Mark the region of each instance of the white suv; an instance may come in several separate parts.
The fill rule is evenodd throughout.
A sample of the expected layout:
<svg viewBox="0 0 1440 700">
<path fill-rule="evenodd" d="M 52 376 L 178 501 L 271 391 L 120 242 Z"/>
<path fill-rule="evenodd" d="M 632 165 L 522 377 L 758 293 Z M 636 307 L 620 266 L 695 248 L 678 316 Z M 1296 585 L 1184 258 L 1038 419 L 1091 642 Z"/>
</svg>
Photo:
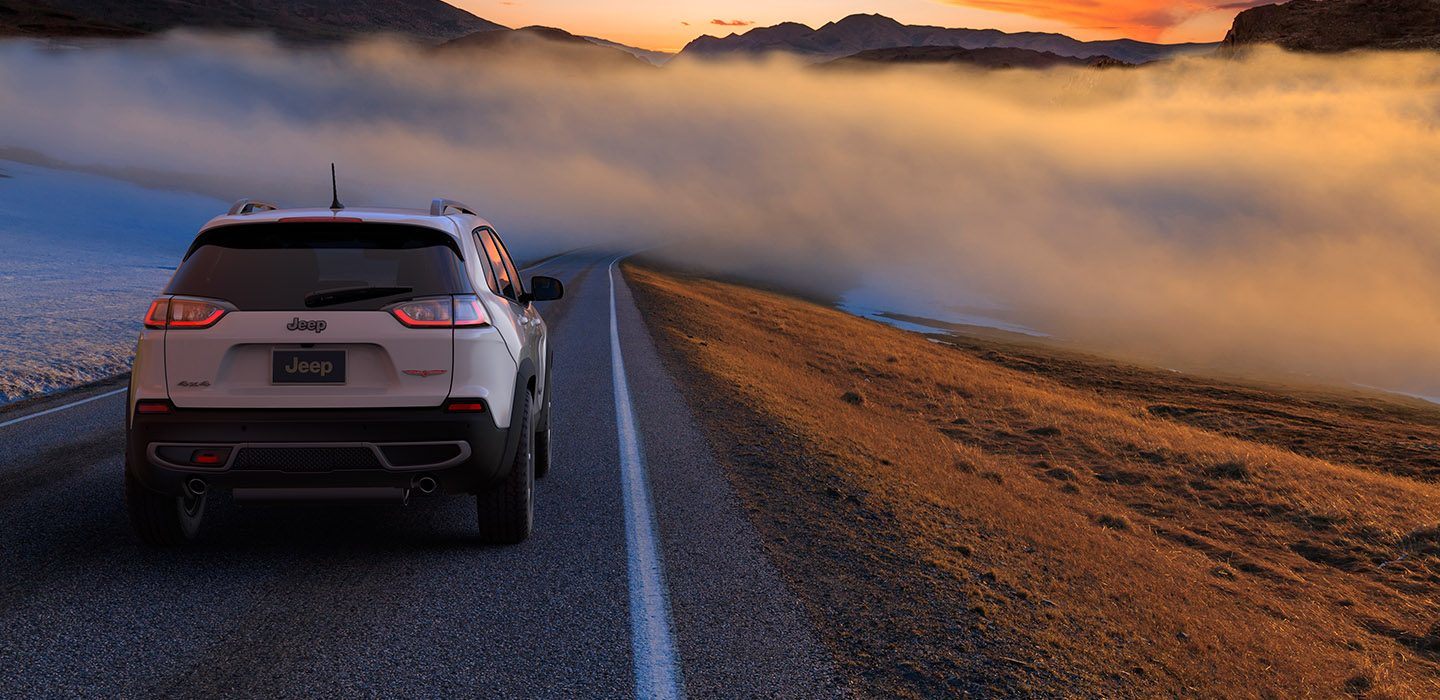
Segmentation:
<svg viewBox="0 0 1440 700">
<path fill-rule="evenodd" d="M 333 209 L 284 210 L 262 202 L 242 200 L 203 227 L 163 293 L 147 311 L 134 362 L 127 413 L 126 498 L 134 530 L 147 545 L 174 545 L 196 537 L 209 495 L 224 488 L 239 502 L 346 500 L 405 502 L 414 495 L 475 494 L 481 540 L 496 543 L 519 543 L 531 533 L 533 482 L 549 470 L 550 360 L 546 326 L 532 303 L 561 298 L 564 288 L 555 278 L 533 277 L 528 288 L 494 228 L 463 204 L 435 199 L 429 211 Z"/>
</svg>

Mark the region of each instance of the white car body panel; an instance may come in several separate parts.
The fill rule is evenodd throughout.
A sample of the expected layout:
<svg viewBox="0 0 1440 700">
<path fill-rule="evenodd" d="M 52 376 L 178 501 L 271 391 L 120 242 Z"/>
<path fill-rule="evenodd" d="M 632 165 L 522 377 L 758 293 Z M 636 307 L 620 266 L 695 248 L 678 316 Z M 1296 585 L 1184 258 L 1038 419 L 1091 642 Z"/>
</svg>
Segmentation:
<svg viewBox="0 0 1440 700">
<path fill-rule="evenodd" d="M 509 351 L 499 333 L 494 328 L 456 329 L 456 353 L 450 390 L 453 397 L 486 399 L 497 427 L 509 427 L 512 418 L 514 391 L 518 365 L 509 357 Z M 503 362 L 498 360 L 502 355 L 511 361 Z"/>
<path fill-rule="evenodd" d="M 136 354 L 131 373 L 127 419 L 134 414 L 135 403 L 141 399 L 164 399 L 168 398 L 165 368 L 165 330 L 144 328 L 141 332 L 137 344 Z"/>
<path fill-rule="evenodd" d="M 341 408 L 361 406 L 378 408 L 439 406 L 450 394 L 450 374 L 453 363 L 453 329 L 408 328 L 384 311 L 314 311 L 294 312 L 230 312 L 207 330 L 167 330 L 166 371 L 171 401 L 179 408 Z M 345 384 L 272 385 L 272 351 L 293 349 L 340 350 L 347 352 Z M 324 332 L 287 329 L 295 318 L 326 323 Z M 406 375 L 407 370 L 423 372 L 430 376 Z"/>
</svg>

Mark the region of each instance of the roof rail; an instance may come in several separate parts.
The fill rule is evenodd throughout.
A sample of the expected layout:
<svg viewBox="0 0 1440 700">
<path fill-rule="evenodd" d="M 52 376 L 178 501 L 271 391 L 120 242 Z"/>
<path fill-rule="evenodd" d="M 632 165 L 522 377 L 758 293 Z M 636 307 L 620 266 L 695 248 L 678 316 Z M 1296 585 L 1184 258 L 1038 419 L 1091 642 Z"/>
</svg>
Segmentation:
<svg viewBox="0 0 1440 700">
<path fill-rule="evenodd" d="M 430 209 L 430 216 L 442 216 L 446 214 L 447 210 L 454 209 L 462 213 L 474 216 L 476 213 L 470 206 L 457 201 L 437 198 L 433 200 Z"/>
<path fill-rule="evenodd" d="M 241 199 L 233 204 L 228 213 L 229 216 L 245 215 L 253 213 L 258 210 L 279 210 L 278 206 L 267 202 L 249 199 Z"/>
</svg>

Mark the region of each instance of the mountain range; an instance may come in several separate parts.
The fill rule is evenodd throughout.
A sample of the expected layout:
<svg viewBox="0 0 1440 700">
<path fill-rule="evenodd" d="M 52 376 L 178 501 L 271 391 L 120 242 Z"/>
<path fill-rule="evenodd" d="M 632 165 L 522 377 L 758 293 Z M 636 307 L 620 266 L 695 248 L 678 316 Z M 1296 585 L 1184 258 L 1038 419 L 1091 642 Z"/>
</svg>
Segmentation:
<svg viewBox="0 0 1440 700">
<path fill-rule="evenodd" d="M 432 42 L 444 41 L 477 32 L 505 29 L 503 25 L 485 20 L 439 0 L 0 0 L 0 34 L 31 36 L 73 36 L 118 37 L 143 35 L 183 27 L 236 30 L 268 30 L 287 40 L 339 40 L 367 34 L 392 33 Z"/>
<path fill-rule="evenodd" d="M 655 64 L 611 42 L 602 43 L 591 38 L 577 36 L 556 28 L 534 26 L 519 29 L 476 32 L 441 44 L 438 49 L 445 52 L 527 59 L 533 61 L 547 61 L 592 69 L 627 68 L 653 68 Z"/>
<path fill-rule="evenodd" d="M 617 49 L 625 52 L 655 66 L 663 65 L 673 58 L 675 54 L 666 52 L 638 48 L 597 37 L 585 36 L 583 38 L 596 44 L 602 46 Z"/>
<path fill-rule="evenodd" d="M 179 28 L 268 31 L 291 42 L 338 41 L 379 33 L 394 34 L 437 46 L 467 36 L 470 49 L 507 51 L 557 48 L 560 53 L 592 59 L 599 65 L 629 65 L 628 56 L 656 66 L 666 63 L 672 55 L 541 27 L 513 30 L 438 0 L 0 0 L 0 36 L 67 37 L 132 37 Z M 790 55 L 818 64 L 855 56 L 849 63 L 950 62 L 978 65 L 1060 65 L 1065 57 L 1108 66 L 1110 61 L 1141 64 L 1187 54 L 1210 52 L 1221 44 L 1160 44 L 1131 40 L 1081 41 L 1062 34 L 907 25 L 879 14 L 856 14 L 815 29 L 803 24 L 785 23 L 721 37 L 702 36 L 689 43 L 677 57 L 685 60 Z M 1440 49 L 1440 0 L 1293 0 L 1285 4 L 1256 6 L 1239 13 L 1223 45 L 1228 49 L 1266 42 L 1296 51 L 1341 51 L 1355 49 Z"/>
<path fill-rule="evenodd" d="M 1127 63 L 1140 64 L 1185 54 L 1212 51 L 1218 44 L 1191 43 L 1183 44 L 1157 44 L 1125 39 L 1101 41 L 1081 41 L 1062 34 L 1032 32 L 1008 33 L 992 29 L 952 29 L 932 26 L 906 25 L 885 16 L 873 14 L 856 14 L 815 29 L 803 24 L 787 23 L 755 29 L 721 38 L 707 35 L 696 39 L 684 48 L 677 58 L 721 58 L 785 53 L 815 62 L 823 62 L 871 50 L 910 47 L 950 47 L 966 49 L 995 48 L 1023 49 L 1076 58 L 1108 57 Z"/>
</svg>

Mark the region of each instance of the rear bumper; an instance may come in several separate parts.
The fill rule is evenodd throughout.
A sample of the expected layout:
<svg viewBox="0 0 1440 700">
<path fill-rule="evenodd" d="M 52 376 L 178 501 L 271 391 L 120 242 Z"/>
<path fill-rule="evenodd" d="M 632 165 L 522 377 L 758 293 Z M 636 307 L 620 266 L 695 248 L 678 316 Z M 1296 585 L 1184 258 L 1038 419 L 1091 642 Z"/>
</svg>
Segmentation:
<svg viewBox="0 0 1440 700">
<path fill-rule="evenodd" d="M 127 437 L 127 468 L 142 484 L 158 492 L 180 494 L 188 480 L 200 477 L 211 488 L 229 489 L 408 488 L 423 475 L 436 479 L 441 493 L 474 493 L 506 477 L 517 441 L 511 440 L 507 430 L 496 427 L 491 413 L 452 414 L 440 408 L 411 409 L 285 410 L 227 409 L 179 409 L 167 415 L 135 415 Z M 217 456 L 213 465 L 193 464 L 190 455 L 205 450 Z"/>
</svg>

